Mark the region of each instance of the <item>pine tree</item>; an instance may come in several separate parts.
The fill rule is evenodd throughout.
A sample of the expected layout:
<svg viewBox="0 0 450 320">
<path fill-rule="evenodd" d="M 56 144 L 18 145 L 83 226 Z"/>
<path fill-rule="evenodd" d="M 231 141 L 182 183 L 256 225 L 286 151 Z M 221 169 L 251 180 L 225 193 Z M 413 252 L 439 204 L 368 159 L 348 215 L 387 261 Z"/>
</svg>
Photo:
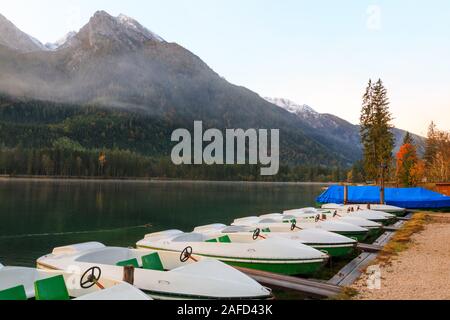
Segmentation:
<svg viewBox="0 0 450 320">
<path fill-rule="evenodd" d="M 360 122 L 362 143 L 364 148 L 364 168 L 367 179 L 375 180 L 388 171 L 392 165 L 392 151 L 394 147 L 394 137 L 392 131 L 392 125 L 389 123 L 393 120 L 389 108 L 389 101 L 387 95 L 387 91 L 380 79 L 374 85 L 370 80 L 363 98 L 363 103 Z"/>
<path fill-rule="evenodd" d="M 363 145 L 364 149 L 363 155 L 364 161 L 364 166 L 365 172 L 367 177 L 372 177 L 376 175 L 376 169 L 373 165 L 375 161 L 376 150 L 372 140 L 373 124 L 374 120 L 373 115 L 374 113 L 372 104 L 373 86 L 370 78 L 366 91 L 363 97 L 363 101 L 360 122 L 360 131 Z"/>
<path fill-rule="evenodd" d="M 414 140 L 409 132 L 406 132 L 405 136 L 404 137 L 402 145 L 409 144 L 414 145 Z"/>
<path fill-rule="evenodd" d="M 428 129 L 424 158 L 426 167 L 431 168 L 433 164 L 437 151 L 438 147 L 437 138 L 436 130 L 437 131 L 436 125 L 432 121 Z"/>
</svg>

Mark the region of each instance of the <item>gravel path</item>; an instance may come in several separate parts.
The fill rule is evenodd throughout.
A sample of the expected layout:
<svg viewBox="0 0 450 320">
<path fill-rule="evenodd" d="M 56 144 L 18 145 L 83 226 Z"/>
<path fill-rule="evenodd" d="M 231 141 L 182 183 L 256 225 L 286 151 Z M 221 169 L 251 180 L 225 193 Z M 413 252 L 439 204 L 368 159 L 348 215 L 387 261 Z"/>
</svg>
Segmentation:
<svg viewBox="0 0 450 320">
<path fill-rule="evenodd" d="M 365 275 L 352 286 L 361 293 L 354 299 L 365 300 L 429 300 L 433 299 L 446 300 L 450 300 L 450 215 L 433 215 L 433 219 L 425 228 L 425 230 L 413 236 L 411 247 L 397 256 L 392 258 L 391 263 L 380 268 L 381 274 L 381 289 L 370 290 L 367 286 L 368 275 Z"/>
</svg>

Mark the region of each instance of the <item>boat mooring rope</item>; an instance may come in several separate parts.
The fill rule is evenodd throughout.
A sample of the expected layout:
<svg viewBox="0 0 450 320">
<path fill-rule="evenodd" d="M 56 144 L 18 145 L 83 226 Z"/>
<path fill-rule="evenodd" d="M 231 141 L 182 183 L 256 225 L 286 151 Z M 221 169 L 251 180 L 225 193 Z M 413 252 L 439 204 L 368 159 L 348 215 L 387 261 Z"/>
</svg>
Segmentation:
<svg viewBox="0 0 450 320">
<path fill-rule="evenodd" d="M 42 237 L 59 236 L 70 235 L 85 234 L 102 233 L 106 233 L 127 230 L 145 228 L 149 228 L 153 226 L 150 224 L 144 224 L 146 225 L 142 225 L 125 227 L 110 229 L 93 230 L 85 231 L 76 231 L 64 232 L 52 233 L 30 234 L 10 235 L 0 236 L 0 240 L 17 239 L 23 238 Z"/>
</svg>

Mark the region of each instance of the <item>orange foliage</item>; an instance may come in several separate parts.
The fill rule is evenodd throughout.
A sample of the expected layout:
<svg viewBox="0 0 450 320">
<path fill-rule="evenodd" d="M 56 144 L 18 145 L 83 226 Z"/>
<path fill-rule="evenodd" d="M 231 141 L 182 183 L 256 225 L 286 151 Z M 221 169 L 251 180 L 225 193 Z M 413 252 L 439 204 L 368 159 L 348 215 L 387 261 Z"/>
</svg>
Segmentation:
<svg viewBox="0 0 450 320">
<path fill-rule="evenodd" d="M 102 152 L 101 152 L 99 156 L 99 162 L 101 166 L 104 166 L 106 162 L 106 154 Z"/>
<path fill-rule="evenodd" d="M 414 145 L 408 143 L 403 145 L 402 145 L 399 150 L 399 151 L 396 156 L 397 160 L 398 163 L 398 161 L 402 162 L 405 158 L 412 156 L 416 157 L 417 159 L 416 149 Z"/>
<path fill-rule="evenodd" d="M 408 143 L 401 146 L 396 156 L 397 162 L 397 178 L 399 182 L 407 186 L 414 186 L 421 182 L 424 175 L 425 170 L 425 166 L 423 162 L 418 158 L 415 146 Z"/>
<path fill-rule="evenodd" d="M 419 159 L 418 160 L 412 167 L 410 173 L 411 177 L 411 181 L 412 185 L 417 185 L 422 182 L 423 179 L 425 175 L 425 162 Z"/>
</svg>

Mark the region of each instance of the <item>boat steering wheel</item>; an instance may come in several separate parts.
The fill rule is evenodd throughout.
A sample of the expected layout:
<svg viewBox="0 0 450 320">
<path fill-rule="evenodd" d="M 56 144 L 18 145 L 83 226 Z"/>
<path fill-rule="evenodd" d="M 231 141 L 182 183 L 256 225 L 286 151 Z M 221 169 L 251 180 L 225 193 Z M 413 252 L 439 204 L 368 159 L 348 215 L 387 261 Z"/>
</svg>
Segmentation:
<svg viewBox="0 0 450 320">
<path fill-rule="evenodd" d="M 96 285 L 103 289 L 103 288 L 98 281 L 101 277 L 102 272 L 100 268 L 96 266 L 94 266 L 85 271 L 82 276 L 80 280 L 80 284 L 81 288 L 86 289 L 88 289 Z"/>
<path fill-rule="evenodd" d="M 291 231 L 294 231 L 297 227 L 296 221 L 293 221 L 291 225 L 291 229 L 290 227 Z"/>
<path fill-rule="evenodd" d="M 258 228 L 254 231 L 253 236 L 253 240 L 255 241 L 259 238 L 261 233 L 261 229 L 259 228 Z"/>
<path fill-rule="evenodd" d="M 187 262 L 190 259 L 194 260 L 196 262 L 198 261 L 196 260 L 192 257 L 193 249 L 191 246 L 188 246 L 181 252 L 180 257 L 180 261 L 183 263 Z"/>
</svg>

